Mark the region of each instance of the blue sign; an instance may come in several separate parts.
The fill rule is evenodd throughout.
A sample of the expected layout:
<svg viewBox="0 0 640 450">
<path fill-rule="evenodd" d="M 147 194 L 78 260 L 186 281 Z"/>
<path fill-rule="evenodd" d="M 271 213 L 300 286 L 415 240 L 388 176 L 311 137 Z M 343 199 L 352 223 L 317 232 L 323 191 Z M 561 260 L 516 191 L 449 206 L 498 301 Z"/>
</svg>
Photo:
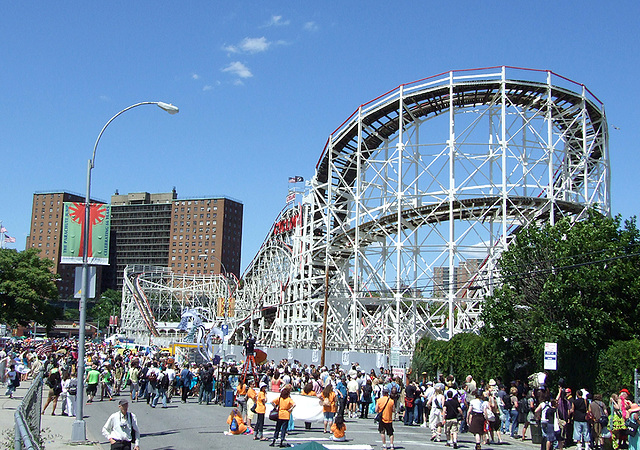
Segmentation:
<svg viewBox="0 0 640 450">
<path fill-rule="evenodd" d="M 227 324 L 223 324 L 221 328 L 222 330 L 223 336 L 225 336 L 229 334 L 229 329 Z"/>
</svg>

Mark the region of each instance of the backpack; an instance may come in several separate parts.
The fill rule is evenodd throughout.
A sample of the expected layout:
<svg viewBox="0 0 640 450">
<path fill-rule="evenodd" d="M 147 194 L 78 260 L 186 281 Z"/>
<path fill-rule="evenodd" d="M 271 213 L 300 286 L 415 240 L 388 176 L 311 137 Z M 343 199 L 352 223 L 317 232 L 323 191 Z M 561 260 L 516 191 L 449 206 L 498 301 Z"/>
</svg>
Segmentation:
<svg viewBox="0 0 640 450">
<path fill-rule="evenodd" d="M 512 403 L 509 395 L 505 395 L 503 398 L 504 408 L 506 410 L 511 410 L 512 408 Z"/>
<path fill-rule="evenodd" d="M 69 382 L 68 391 L 69 395 L 77 395 L 77 380 L 74 379 Z"/>
<path fill-rule="evenodd" d="M 399 396 L 398 389 L 396 386 L 392 386 L 390 393 L 390 398 L 394 400 L 394 401 L 397 400 Z"/>
<path fill-rule="evenodd" d="M 238 430 L 238 423 L 234 416 L 231 422 L 230 426 L 230 430 L 234 432 Z"/>
<path fill-rule="evenodd" d="M 546 408 L 545 414 L 545 418 L 548 424 L 549 423 L 553 423 L 556 412 L 556 408 L 550 406 Z"/>
</svg>

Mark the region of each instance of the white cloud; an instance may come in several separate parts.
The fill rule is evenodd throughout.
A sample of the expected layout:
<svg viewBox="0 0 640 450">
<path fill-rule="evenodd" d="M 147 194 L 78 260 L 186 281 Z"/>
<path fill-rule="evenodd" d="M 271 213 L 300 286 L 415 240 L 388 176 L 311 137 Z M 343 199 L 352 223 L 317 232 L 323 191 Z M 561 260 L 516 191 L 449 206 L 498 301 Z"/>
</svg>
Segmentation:
<svg viewBox="0 0 640 450">
<path fill-rule="evenodd" d="M 110 102 L 110 98 L 108 96 L 104 95 L 100 95 L 100 100 L 106 102 Z"/>
<path fill-rule="evenodd" d="M 254 53 L 263 52 L 267 50 L 271 44 L 271 43 L 267 41 L 265 37 L 261 37 L 259 38 L 245 38 L 240 44 L 240 48 L 244 51 L 250 53 Z"/>
<path fill-rule="evenodd" d="M 319 29 L 319 27 L 315 22 L 311 21 L 310 21 L 305 23 L 303 28 L 308 31 L 313 32 L 318 31 Z"/>
<path fill-rule="evenodd" d="M 282 16 L 280 15 L 273 15 L 269 21 L 265 26 L 265 27 L 276 26 L 286 26 L 290 24 L 290 20 L 283 20 Z"/>
<path fill-rule="evenodd" d="M 202 90 L 204 91 L 208 91 L 213 89 L 213 86 L 209 85 L 205 85 Z"/>
<path fill-rule="evenodd" d="M 232 45 L 224 45 L 222 49 L 230 53 L 238 53 L 239 51 L 239 50 L 236 46 Z"/>
<path fill-rule="evenodd" d="M 221 71 L 231 73 L 241 78 L 249 78 L 253 76 L 251 72 L 248 67 L 246 67 L 242 62 L 236 61 L 231 63 Z"/>
<path fill-rule="evenodd" d="M 272 44 L 264 36 L 259 38 L 251 38 L 247 37 L 242 40 L 239 44 L 235 45 L 227 45 L 223 46 L 223 50 L 232 53 L 248 53 L 253 54 L 267 51 Z"/>
<path fill-rule="evenodd" d="M 201 77 L 198 74 L 194 73 L 192 74 L 192 78 L 193 80 L 197 80 Z"/>
</svg>

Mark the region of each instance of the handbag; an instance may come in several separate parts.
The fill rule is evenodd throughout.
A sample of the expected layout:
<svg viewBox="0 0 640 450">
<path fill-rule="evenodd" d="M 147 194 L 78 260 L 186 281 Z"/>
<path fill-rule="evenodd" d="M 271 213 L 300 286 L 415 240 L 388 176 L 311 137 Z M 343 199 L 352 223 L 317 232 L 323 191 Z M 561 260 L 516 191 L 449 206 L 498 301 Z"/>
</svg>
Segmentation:
<svg viewBox="0 0 640 450">
<path fill-rule="evenodd" d="M 607 415 L 603 414 L 602 414 L 598 420 L 598 423 L 603 426 L 607 426 L 609 422 L 609 419 Z"/>
<path fill-rule="evenodd" d="M 491 408 L 488 407 L 484 409 L 484 417 L 487 421 L 492 422 L 494 422 L 496 418 L 495 415 L 491 409 Z"/>
<path fill-rule="evenodd" d="M 279 409 L 278 407 L 274 407 L 269 414 L 269 419 L 273 421 L 277 421 L 279 418 Z"/>
<path fill-rule="evenodd" d="M 629 418 L 630 419 L 626 419 L 625 424 L 625 425 L 627 429 L 627 434 L 632 437 L 635 437 L 638 431 L 639 424 L 635 421 Z"/>
<path fill-rule="evenodd" d="M 257 403 L 254 403 L 250 409 L 251 412 L 255 414 L 256 413 L 256 409 Z"/>
</svg>

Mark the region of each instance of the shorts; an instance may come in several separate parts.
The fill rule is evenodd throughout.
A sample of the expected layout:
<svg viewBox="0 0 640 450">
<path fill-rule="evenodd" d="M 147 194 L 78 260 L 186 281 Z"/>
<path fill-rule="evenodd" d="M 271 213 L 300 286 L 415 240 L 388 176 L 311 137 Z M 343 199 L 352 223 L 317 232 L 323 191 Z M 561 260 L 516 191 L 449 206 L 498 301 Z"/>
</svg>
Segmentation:
<svg viewBox="0 0 640 450">
<path fill-rule="evenodd" d="M 335 414 L 334 412 L 324 412 L 324 420 L 329 422 L 334 420 Z"/>
<path fill-rule="evenodd" d="M 97 384 L 87 384 L 86 390 L 88 395 L 95 395 L 97 392 Z"/>
<path fill-rule="evenodd" d="M 357 403 L 358 403 L 358 394 L 355 392 L 349 392 L 348 395 L 348 401 L 350 404 Z"/>
<path fill-rule="evenodd" d="M 541 425 L 543 437 L 547 440 L 545 441 L 552 443 L 557 441 L 557 437 L 556 433 L 554 429 L 554 424 L 552 423 L 543 423 Z"/>
<path fill-rule="evenodd" d="M 383 434 L 383 433 L 389 436 L 393 436 L 394 435 L 394 431 L 392 422 L 388 423 L 380 421 L 378 425 L 378 429 L 379 433 Z"/>
<path fill-rule="evenodd" d="M 453 418 L 455 419 L 446 419 L 444 427 L 445 431 L 445 435 L 448 436 L 452 433 L 458 433 L 459 431 L 459 423 L 457 418 Z"/>
</svg>

